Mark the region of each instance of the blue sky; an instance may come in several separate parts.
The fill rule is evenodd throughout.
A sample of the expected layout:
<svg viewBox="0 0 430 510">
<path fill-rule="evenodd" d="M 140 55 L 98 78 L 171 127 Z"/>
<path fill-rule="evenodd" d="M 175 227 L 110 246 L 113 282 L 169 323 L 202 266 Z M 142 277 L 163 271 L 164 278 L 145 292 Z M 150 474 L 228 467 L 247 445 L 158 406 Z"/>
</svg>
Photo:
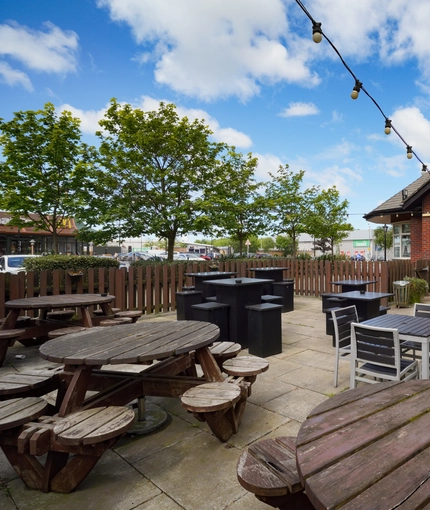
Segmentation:
<svg viewBox="0 0 430 510">
<path fill-rule="evenodd" d="M 3 0 L 0 4 L 0 117 L 8 121 L 16 111 L 41 109 L 46 102 L 52 102 L 59 110 L 68 109 L 80 118 L 85 141 L 96 145 L 98 141 L 94 134 L 111 98 L 148 110 L 156 109 L 160 100 L 176 103 L 180 116 L 203 118 L 212 129 L 215 140 L 229 143 L 245 154 L 251 151 L 259 160 L 257 178 L 264 181 L 281 165 L 288 164 L 293 171 L 305 170 L 305 186 L 316 184 L 325 189 L 336 185 L 342 197 L 350 202 L 350 220 L 356 229 L 366 229 L 370 225 L 361 217 L 419 177 L 422 164 L 415 158 L 407 160 L 405 146 L 396 134 L 384 135 L 385 119 L 363 91 L 355 101 L 349 97 L 355 82 L 326 40 L 316 45 L 312 40 L 312 24 L 295 0 Z M 430 46 L 428 42 L 430 7 L 428 0 L 361 0 L 357 2 L 341 0 L 301 0 L 356 75 L 419 158 L 430 167 Z"/>
</svg>

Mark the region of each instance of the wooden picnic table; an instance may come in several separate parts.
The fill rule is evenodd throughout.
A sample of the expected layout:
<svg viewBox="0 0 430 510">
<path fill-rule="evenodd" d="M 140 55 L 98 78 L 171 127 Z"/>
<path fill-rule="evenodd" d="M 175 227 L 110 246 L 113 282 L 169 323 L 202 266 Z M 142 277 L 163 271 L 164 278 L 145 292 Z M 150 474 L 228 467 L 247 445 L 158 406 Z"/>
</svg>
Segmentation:
<svg viewBox="0 0 430 510">
<path fill-rule="evenodd" d="M 316 509 L 326 509 L 359 510 L 377 508 L 381 510 L 429 508 L 430 498 L 430 477 L 429 473 L 430 453 L 430 380 L 414 380 L 405 382 L 392 382 L 367 385 L 341 393 L 325 401 L 313 410 L 302 425 L 298 433 L 296 456 L 298 472 L 307 495 Z"/>
<path fill-rule="evenodd" d="M 7 316 L 1 324 L 0 331 L 6 331 L 18 328 L 22 331 L 20 336 L 16 339 L 27 346 L 37 344 L 46 339 L 49 332 L 69 325 L 71 324 L 57 320 L 49 320 L 47 317 L 48 312 L 59 309 L 70 308 L 76 308 L 81 311 L 82 319 L 82 326 L 90 328 L 97 324 L 106 317 L 113 317 L 113 315 L 110 304 L 115 298 L 115 296 L 98 294 L 63 294 L 61 295 L 42 296 L 6 301 L 5 306 L 9 311 Z M 22 312 L 27 310 L 39 310 L 38 317 L 22 323 L 18 320 Z M 13 342 L 0 341 L 0 366 L 1 366 L 9 346 L 13 345 Z M 99 317 L 92 317 L 89 307 L 99 305 L 103 311 L 104 315 Z"/>
<path fill-rule="evenodd" d="M 68 335 L 47 342 L 40 347 L 41 358 L 57 363 L 64 363 L 64 369 L 60 376 L 67 384 L 58 416 L 64 416 L 82 408 L 97 407 L 105 405 L 124 405 L 144 395 L 179 397 L 188 389 L 204 382 L 222 382 L 223 378 L 219 366 L 208 348 L 219 336 L 219 328 L 213 324 L 196 321 L 171 321 L 155 322 L 144 321 L 133 324 L 108 328 L 94 328 L 78 334 Z M 158 361 L 139 373 L 132 371 L 118 371 L 98 370 L 104 365 L 143 365 Z M 204 375 L 202 379 L 197 377 L 195 363 L 200 363 Z M 100 393 L 85 400 L 87 390 L 95 390 Z"/>
</svg>

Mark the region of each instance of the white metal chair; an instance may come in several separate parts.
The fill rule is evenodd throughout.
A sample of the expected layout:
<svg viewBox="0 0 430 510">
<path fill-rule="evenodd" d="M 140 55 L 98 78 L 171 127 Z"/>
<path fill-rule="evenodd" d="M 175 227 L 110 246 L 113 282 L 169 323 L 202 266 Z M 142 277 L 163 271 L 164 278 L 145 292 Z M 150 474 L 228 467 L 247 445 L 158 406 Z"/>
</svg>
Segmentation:
<svg viewBox="0 0 430 510">
<path fill-rule="evenodd" d="M 352 305 L 347 307 L 339 308 L 331 311 L 334 329 L 335 349 L 334 387 L 338 387 L 338 379 L 339 359 L 349 358 L 351 353 L 351 323 L 353 322 L 358 323 L 358 316 L 356 306 Z"/>
<path fill-rule="evenodd" d="M 421 354 L 416 354 L 421 352 L 422 348 L 422 344 L 418 342 L 408 341 L 402 341 L 401 344 L 401 355 L 403 356 L 410 357 L 414 360 L 422 358 Z M 414 303 L 414 317 L 421 317 L 430 319 L 430 304 L 418 303 Z"/>
<path fill-rule="evenodd" d="M 397 329 L 385 328 L 379 328 L 356 323 L 351 323 L 351 360 L 350 387 L 355 389 L 357 381 L 369 383 L 376 383 L 380 380 L 397 381 L 403 380 L 404 381 L 418 377 L 418 362 L 415 360 L 406 360 L 401 358 L 399 334 Z"/>
</svg>

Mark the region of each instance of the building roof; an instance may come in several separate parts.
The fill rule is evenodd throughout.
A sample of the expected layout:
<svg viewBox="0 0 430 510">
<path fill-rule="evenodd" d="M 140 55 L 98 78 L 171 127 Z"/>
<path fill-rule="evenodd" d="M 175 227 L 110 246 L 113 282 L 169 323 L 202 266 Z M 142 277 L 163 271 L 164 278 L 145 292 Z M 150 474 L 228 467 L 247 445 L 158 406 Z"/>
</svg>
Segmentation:
<svg viewBox="0 0 430 510">
<path fill-rule="evenodd" d="M 366 220 L 376 223 L 391 223 L 391 214 L 418 212 L 421 213 L 422 196 L 430 190 L 430 176 L 427 172 L 423 172 L 421 176 L 416 180 L 364 216 Z"/>
</svg>

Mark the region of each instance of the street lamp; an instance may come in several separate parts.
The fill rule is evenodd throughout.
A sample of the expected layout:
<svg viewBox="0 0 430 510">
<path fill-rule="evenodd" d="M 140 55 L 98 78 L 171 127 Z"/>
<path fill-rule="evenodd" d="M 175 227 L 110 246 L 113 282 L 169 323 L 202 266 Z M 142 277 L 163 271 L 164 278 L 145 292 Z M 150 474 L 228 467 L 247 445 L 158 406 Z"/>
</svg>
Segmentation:
<svg viewBox="0 0 430 510">
<path fill-rule="evenodd" d="M 382 227 L 384 231 L 384 261 L 388 260 L 386 258 L 387 236 L 387 231 L 389 227 L 386 224 Z"/>
<path fill-rule="evenodd" d="M 36 242 L 34 239 L 32 239 L 28 242 L 30 242 L 31 248 L 31 254 L 34 255 L 34 246 Z"/>
</svg>

